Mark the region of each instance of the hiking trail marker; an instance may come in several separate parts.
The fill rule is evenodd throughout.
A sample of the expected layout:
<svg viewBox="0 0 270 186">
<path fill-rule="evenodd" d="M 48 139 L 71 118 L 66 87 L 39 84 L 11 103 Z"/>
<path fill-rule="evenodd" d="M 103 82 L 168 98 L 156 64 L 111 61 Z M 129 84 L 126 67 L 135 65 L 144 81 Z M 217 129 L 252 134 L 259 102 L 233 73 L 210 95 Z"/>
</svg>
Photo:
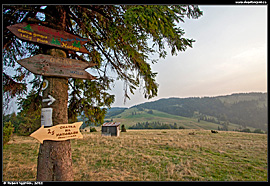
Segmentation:
<svg viewBox="0 0 270 186">
<path fill-rule="evenodd" d="M 83 53 L 89 53 L 85 47 L 83 45 L 91 40 L 74 35 L 64 31 L 57 30 L 43 26 L 36 24 L 31 24 L 24 22 L 16 24 L 7 27 L 10 31 L 20 39 L 32 42 L 41 44 L 50 45 L 56 47 Z"/>
<path fill-rule="evenodd" d="M 43 99 L 42 102 L 48 102 L 48 105 L 50 105 L 55 101 L 55 97 L 54 99 L 51 95 L 48 95 L 49 98 L 47 99 Z"/>
<path fill-rule="evenodd" d="M 49 127 L 53 125 L 52 120 L 52 115 L 53 109 L 51 108 L 41 108 L 41 126 L 44 126 Z"/>
<path fill-rule="evenodd" d="M 71 78 L 88 79 L 92 80 L 97 78 L 90 74 L 84 69 L 95 66 L 97 64 L 91 63 L 89 63 L 82 61 L 79 60 L 53 56 L 49 55 L 39 54 L 32 57 L 22 59 L 17 61 L 20 64 L 33 73 L 46 76 L 67 77 Z"/>
<path fill-rule="evenodd" d="M 50 127 L 46 127 L 45 129 L 43 124 L 38 130 L 37 130 L 30 135 L 32 137 L 36 139 L 41 143 L 43 144 L 44 139 L 45 140 L 62 141 L 70 139 L 75 139 L 79 138 L 82 139 L 83 137 L 83 135 L 81 134 L 79 129 L 83 122 L 74 122 L 76 123 L 68 124 L 60 124 Z"/>
<path fill-rule="evenodd" d="M 47 88 L 49 83 L 48 80 L 44 80 L 42 84 L 42 91 L 43 91 Z"/>
</svg>

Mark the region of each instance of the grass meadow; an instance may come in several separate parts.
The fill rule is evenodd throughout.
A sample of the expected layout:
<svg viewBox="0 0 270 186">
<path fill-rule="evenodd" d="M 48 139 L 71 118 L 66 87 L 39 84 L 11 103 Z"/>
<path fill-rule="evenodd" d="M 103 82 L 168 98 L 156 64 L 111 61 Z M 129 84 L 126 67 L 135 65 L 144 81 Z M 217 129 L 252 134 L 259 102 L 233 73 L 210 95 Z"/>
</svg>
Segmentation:
<svg viewBox="0 0 270 186">
<path fill-rule="evenodd" d="M 102 137 L 100 131 L 95 133 L 83 132 L 84 138 L 80 140 L 72 140 L 72 149 L 74 177 L 75 181 L 267 181 L 267 134 L 256 134 L 220 131 L 216 135 L 207 130 L 183 129 L 185 130 L 129 130 L 125 133 L 121 133 L 119 137 Z M 3 147 L 3 181 L 36 181 L 36 176 L 37 159 L 39 148 L 39 142 L 31 137 L 24 137 L 14 135 L 8 145 Z M 196 135 L 189 135 L 192 131 Z"/>
</svg>

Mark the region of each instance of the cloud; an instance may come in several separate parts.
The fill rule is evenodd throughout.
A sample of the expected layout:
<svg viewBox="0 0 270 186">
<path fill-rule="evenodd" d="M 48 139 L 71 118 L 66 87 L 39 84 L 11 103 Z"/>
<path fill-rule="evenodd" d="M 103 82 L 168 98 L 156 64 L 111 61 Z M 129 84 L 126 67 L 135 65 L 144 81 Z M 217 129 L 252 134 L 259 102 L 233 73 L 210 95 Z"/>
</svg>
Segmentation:
<svg viewBox="0 0 270 186">
<path fill-rule="evenodd" d="M 253 48 L 255 47 L 251 48 L 250 48 L 239 53 L 233 56 L 232 59 L 241 60 L 249 60 L 253 59 L 255 60 L 266 55 L 265 47 L 259 47 Z"/>
</svg>

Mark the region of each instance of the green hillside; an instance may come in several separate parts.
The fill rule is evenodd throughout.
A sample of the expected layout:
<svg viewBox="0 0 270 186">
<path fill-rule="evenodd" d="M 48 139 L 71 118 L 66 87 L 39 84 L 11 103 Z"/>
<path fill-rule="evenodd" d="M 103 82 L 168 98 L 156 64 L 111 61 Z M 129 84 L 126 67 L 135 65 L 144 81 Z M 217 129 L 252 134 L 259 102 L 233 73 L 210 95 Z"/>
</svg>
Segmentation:
<svg viewBox="0 0 270 186">
<path fill-rule="evenodd" d="M 110 118 L 106 118 L 105 121 L 109 121 L 113 120 L 115 122 L 121 122 L 121 124 L 123 124 L 128 128 L 136 124 L 137 123 L 147 122 L 151 123 L 154 122 L 159 122 L 161 123 L 174 125 L 176 123 L 177 127 L 183 127 L 187 129 L 197 129 L 216 130 L 223 125 L 205 121 L 198 121 L 198 119 L 194 117 L 192 118 L 178 116 L 155 110 L 147 109 L 129 108 L 131 109 L 124 109 L 123 112 Z M 231 123 L 229 123 L 229 130 L 234 130 L 239 128 L 241 126 Z M 249 128 L 250 130 L 254 130 L 254 128 L 250 127 Z"/>
<path fill-rule="evenodd" d="M 192 118 L 196 118 L 201 120 L 210 121 L 214 123 L 220 123 L 225 122 L 234 123 L 239 125 L 243 128 L 251 127 L 260 129 L 266 131 L 268 124 L 268 119 L 267 115 L 268 111 L 267 102 L 267 93 L 239 93 L 225 96 L 209 97 L 205 97 L 201 98 L 197 97 L 187 98 L 169 98 L 157 100 L 158 101 L 148 102 L 135 106 L 132 108 L 145 109 L 149 109 L 156 110 L 170 114 L 185 117 Z"/>
<path fill-rule="evenodd" d="M 253 131 L 256 129 L 266 131 L 268 123 L 267 118 L 267 93 L 239 93 L 230 95 L 213 97 L 205 97 L 201 98 L 197 97 L 187 98 L 168 98 L 136 105 L 130 108 L 123 108 L 117 107 L 109 109 L 106 114 L 105 121 L 115 121 L 120 122 L 128 127 L 136 125 L 147 124 L 155 125 L 158 121 L 160 125 L 166 124 L 174 126 L 170 128 L 183 127 L 189 129 L 211 129 L 218 130 L 216 129 L 225 130 L 245 130 L 246 132 Z"/>
</svg>

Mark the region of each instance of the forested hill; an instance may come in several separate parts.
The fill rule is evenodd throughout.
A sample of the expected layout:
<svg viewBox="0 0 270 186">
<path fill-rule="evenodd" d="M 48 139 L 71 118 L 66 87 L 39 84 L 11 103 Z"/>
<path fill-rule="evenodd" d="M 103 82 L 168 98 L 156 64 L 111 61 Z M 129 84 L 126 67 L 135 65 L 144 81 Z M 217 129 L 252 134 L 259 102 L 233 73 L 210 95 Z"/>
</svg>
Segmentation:
<svg viewBox="0 0 270 186">
<path fill-rule="evenodd" d="M 196 116 L 199 119 L 203 119 L 209 116 L 215 117 L 217 121 L 229 121 L 229 122 L 242 125 L 244 127 L 248 126 L 256 128 L 259 128 L 263 130 L 267 130 L 267 93 L 237 93 L 239 94 L 226 95 L 228 96 L 209 97 L 197 98 L 199 97 L 185 98 L 171 98 L 156 100 L 158 101 L 149 102 L 134 106 L 133 107 L 156 110 L 175 115 L 187 117 L 192 117 Z"/>
</svg>

